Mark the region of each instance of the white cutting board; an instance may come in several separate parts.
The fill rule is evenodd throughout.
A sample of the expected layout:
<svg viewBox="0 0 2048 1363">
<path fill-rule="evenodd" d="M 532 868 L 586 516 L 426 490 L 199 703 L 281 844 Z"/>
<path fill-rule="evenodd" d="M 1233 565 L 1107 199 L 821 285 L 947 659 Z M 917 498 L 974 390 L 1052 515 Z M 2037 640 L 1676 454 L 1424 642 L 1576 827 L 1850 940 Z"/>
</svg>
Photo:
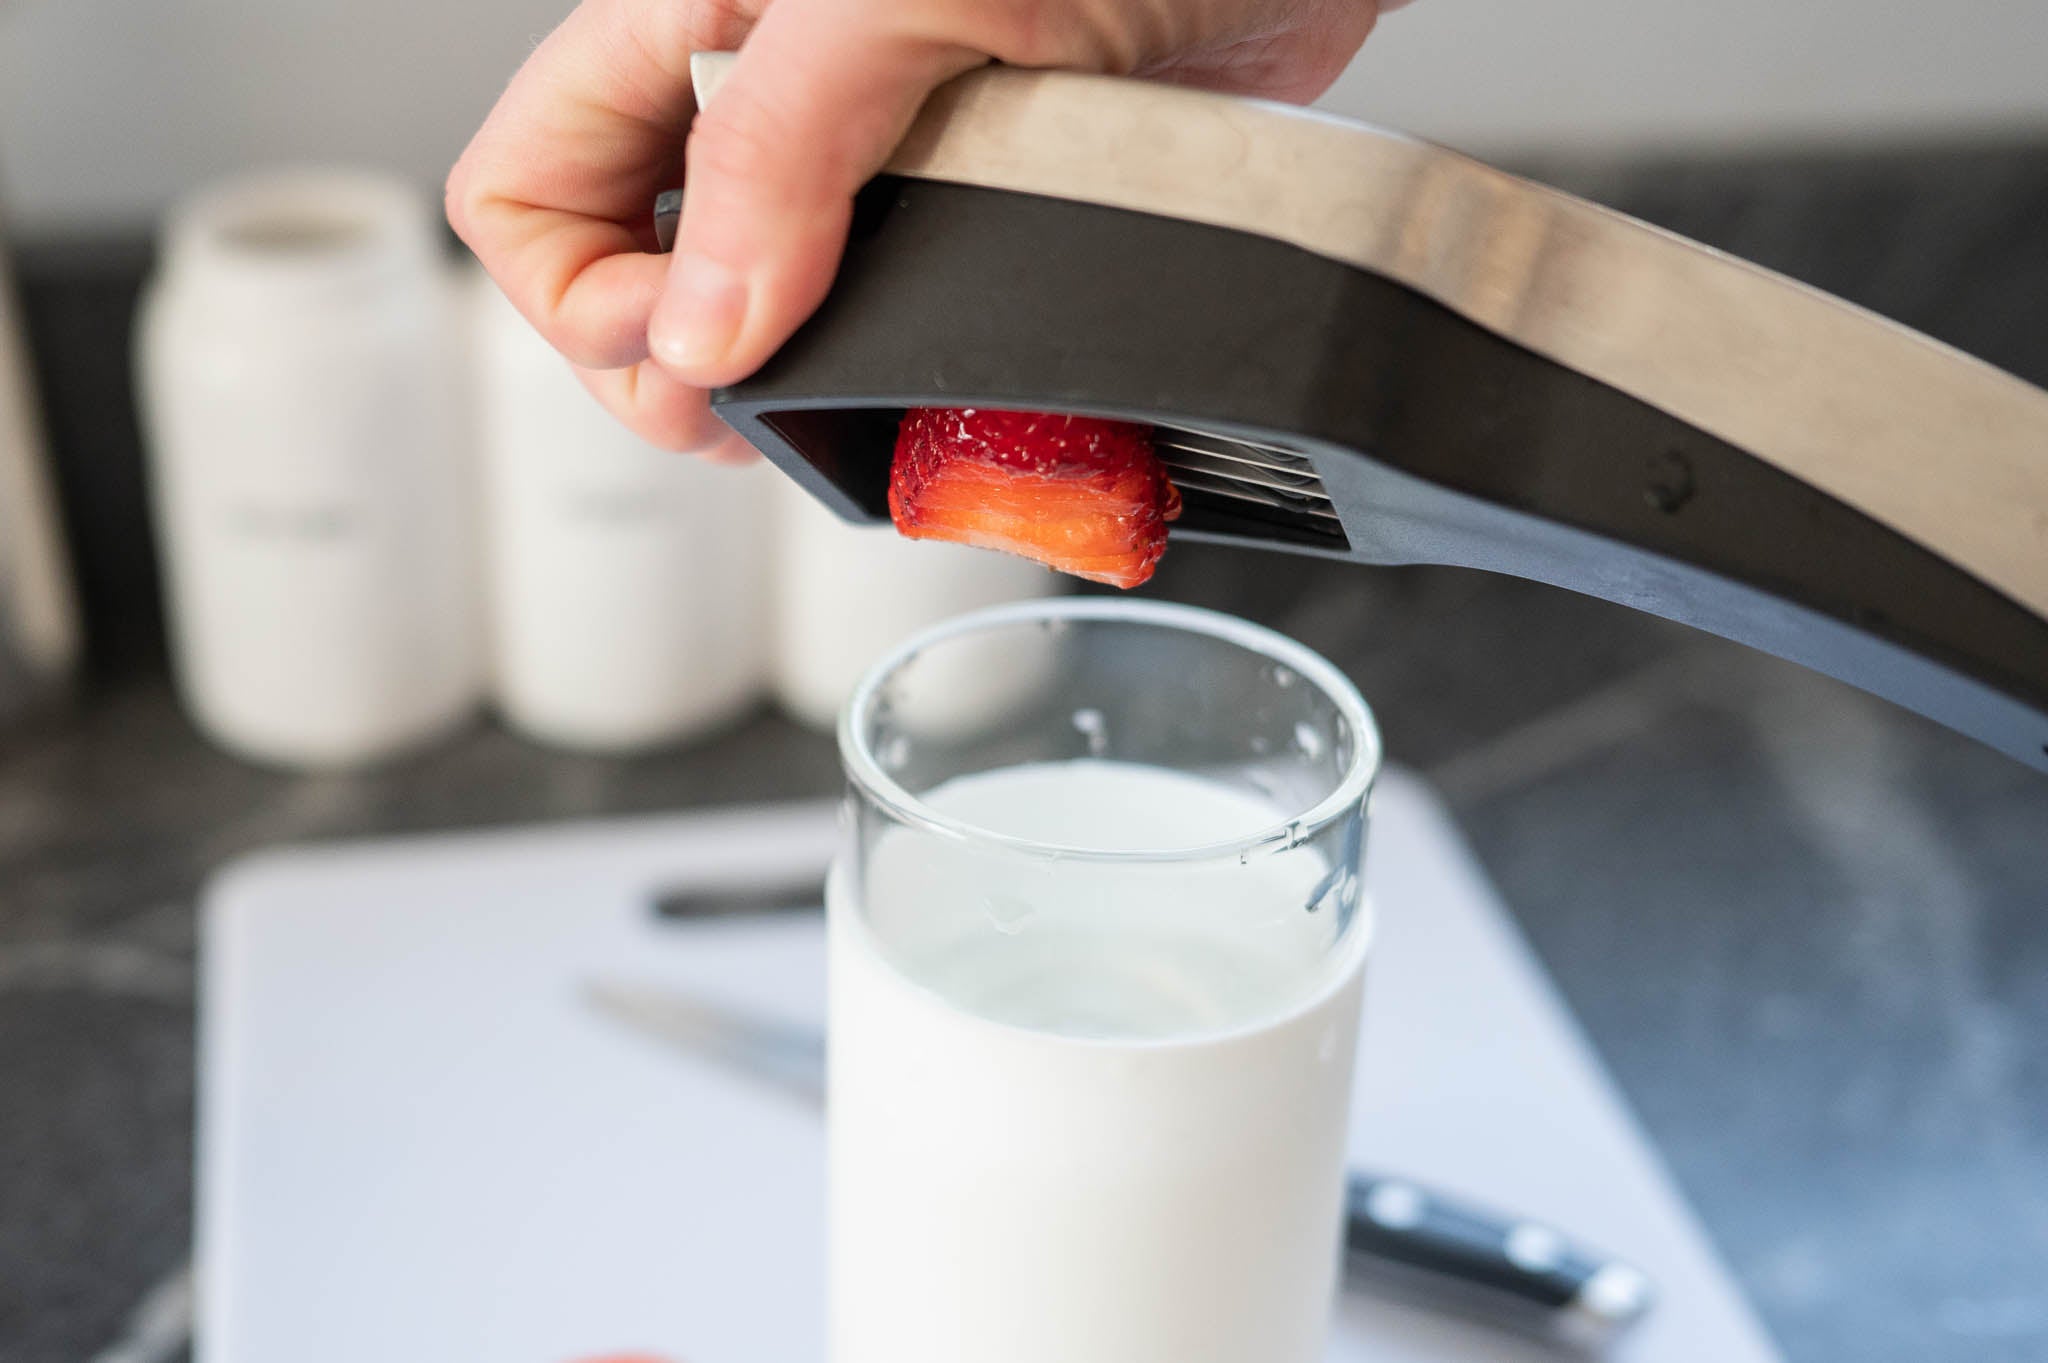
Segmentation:
<svg viewBox="0 0 2048 1363">
<path fill-rule="evenodd" d="M 212 882 L 204 907 L 199 1185 L 200 1363 L 560 1363 L 602 1350 L 653 1350 L 688 1363 L 818 1363 L 822 1358 L 822 1134 L 814 1114 L 772 1092 L 619 1029 L 578 1001 L 580 983 L 595 977 L 667 981 L 735 1004 L 810 1022 L 822 1018 L 823 934 L 814 913 L 664 924 L 648 910 L 650 890 L 688 884 L 799 883 L 823 867 L 837 841 L 830 807 L 811 805 L 272 852 L 233 865 Z M 1656 1312 L 1614 1355 L 1642 1363 L 1767 1363 L 1777 1356 L 1548 981 L 1433 798 L 1411 777 L 1392 773 L 1376 795 L 1367 879 L 1382 922 L 1370 969 L 1352 1143 L 1357 1160 L 1551 1222 L 1646 1269 L 1663 1290 Z M 1332 1363 L 1532 1363 L 1551 1354 L 1477 1324 L 1354 1292 L 1341 1306 Z"/>
</svg>

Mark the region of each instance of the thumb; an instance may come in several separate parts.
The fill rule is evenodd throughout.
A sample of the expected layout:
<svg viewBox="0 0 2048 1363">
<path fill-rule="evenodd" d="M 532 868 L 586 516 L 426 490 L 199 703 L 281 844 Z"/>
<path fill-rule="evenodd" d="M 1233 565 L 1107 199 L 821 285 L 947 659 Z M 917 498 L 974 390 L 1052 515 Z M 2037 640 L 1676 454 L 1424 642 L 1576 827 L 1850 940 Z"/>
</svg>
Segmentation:
<svg viewBox="0 0 2048 1363">
<path fill-rule="evenodd" d="M 837 0 L 784 0 L 772 5 L 749 36 L 725 81 L 695 119 L 687 148 L 683 211 L 667 279 L 647 329 L 650 355 L 673 376 L 700 388 L 729 384 L 753 372 L 824 299 L 844 248 L 855 191 L 883 165 L 933 87 L 984 60 L 963 47 L 880 30 L 861 16 L 882 11 Z"/>
</svg>

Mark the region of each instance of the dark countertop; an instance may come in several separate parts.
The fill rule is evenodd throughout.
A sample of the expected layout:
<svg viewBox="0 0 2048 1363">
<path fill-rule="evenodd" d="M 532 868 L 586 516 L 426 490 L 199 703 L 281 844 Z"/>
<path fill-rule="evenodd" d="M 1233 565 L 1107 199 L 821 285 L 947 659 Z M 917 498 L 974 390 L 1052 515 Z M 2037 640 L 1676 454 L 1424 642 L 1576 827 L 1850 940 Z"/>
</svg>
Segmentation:
<svg viewBox="0 0 2048 1363">
<path fill-rule="evenodd" d="M 1563 592 L 1451 570 L 1371 570 L 1186 545 L 1169 557 L 1155 590 L 1264 619 L 1328 654 L 1355 677 L 1379 710 L 1392 754 L 1433 778 L 1794 1363 L 2000 1363 L 2048 1358 L 2048 778 L 1848 689 L 1720 641 Z M 97 641 L 94 678 L 75 710 L 0 751 L 0 1361 L 146 1363 L 182 1356 L 181 1278 L 190 1233 L 194 892 L 212 865 L 274 842 L 498 824 L 824 793 L 837 784 L 830 743 L 766 713 L 699 747 L 619 761 L 549 754 L 484 722 L 429 755 L 373 775 L 292 777 L 255 770 L 206 748 L 181 717 L 159 665 L 129 414 L 103 394 L 124 381 L 125 324 L 143 253 L 62 245 L 26 251 L 21 270 Z M 2048 148 L 1625 167 L 1553 166 L 1546 177 L 1833 289 L 2048 384 Z"/>
</svg>

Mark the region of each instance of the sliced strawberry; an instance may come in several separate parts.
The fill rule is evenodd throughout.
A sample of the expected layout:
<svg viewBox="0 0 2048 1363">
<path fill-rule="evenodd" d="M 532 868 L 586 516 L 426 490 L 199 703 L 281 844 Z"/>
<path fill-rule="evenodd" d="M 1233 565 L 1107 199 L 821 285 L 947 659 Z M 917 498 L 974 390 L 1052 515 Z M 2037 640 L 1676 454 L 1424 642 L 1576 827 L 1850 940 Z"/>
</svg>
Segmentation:
<svg viewBox="0 0 2048 1363">
<path fill-rule="evenodd" d="M 907 412 L 898 431 L 888 502 L 896 527 L 907 537 L 950 541 L 1019 554 L 1074 575 L 1128 589 L 1149 579 L 1166 545 L 1167 524 L 1180 515 L 1180 497 L 1153 448 L 1148 426 L 1085 417 L 976 408 L 916 408 Z"/>
</svg>

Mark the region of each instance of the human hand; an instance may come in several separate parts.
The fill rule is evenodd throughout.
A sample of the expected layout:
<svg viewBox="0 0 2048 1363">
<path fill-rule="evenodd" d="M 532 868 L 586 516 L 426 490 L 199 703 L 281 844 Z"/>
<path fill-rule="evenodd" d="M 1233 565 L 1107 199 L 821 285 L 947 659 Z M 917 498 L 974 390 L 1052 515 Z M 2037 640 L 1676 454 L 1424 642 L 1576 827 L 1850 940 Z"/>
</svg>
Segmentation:
<svg viewBox="0 0 2048 1363">
<path fill-rule="evenodd" d="M 883 166 L 929 93 L 947 79 L 988 62 L 1135 75 L 1301 103 L 1316 97 L 1340 74 L 1382 13 L 1407 0 L 584 0 L 521 68 L 452 172 L 447 187 L 448 219 L 503 290 L 613 413 L 654 444 L 720 457 L 745 457 L 747 447 L 710 413 L 705 390 L 748 376 L 801 324 L 827 293 L 844 247 L 855 191 Z M 738 49 L 736 65 L 705 110 L 695 109 L 688 64 L 694 52 Z M 649 211 L 654 196 L 682 180 L 684 209 L 672 257 L 655 254 Z"/>
</svg>

